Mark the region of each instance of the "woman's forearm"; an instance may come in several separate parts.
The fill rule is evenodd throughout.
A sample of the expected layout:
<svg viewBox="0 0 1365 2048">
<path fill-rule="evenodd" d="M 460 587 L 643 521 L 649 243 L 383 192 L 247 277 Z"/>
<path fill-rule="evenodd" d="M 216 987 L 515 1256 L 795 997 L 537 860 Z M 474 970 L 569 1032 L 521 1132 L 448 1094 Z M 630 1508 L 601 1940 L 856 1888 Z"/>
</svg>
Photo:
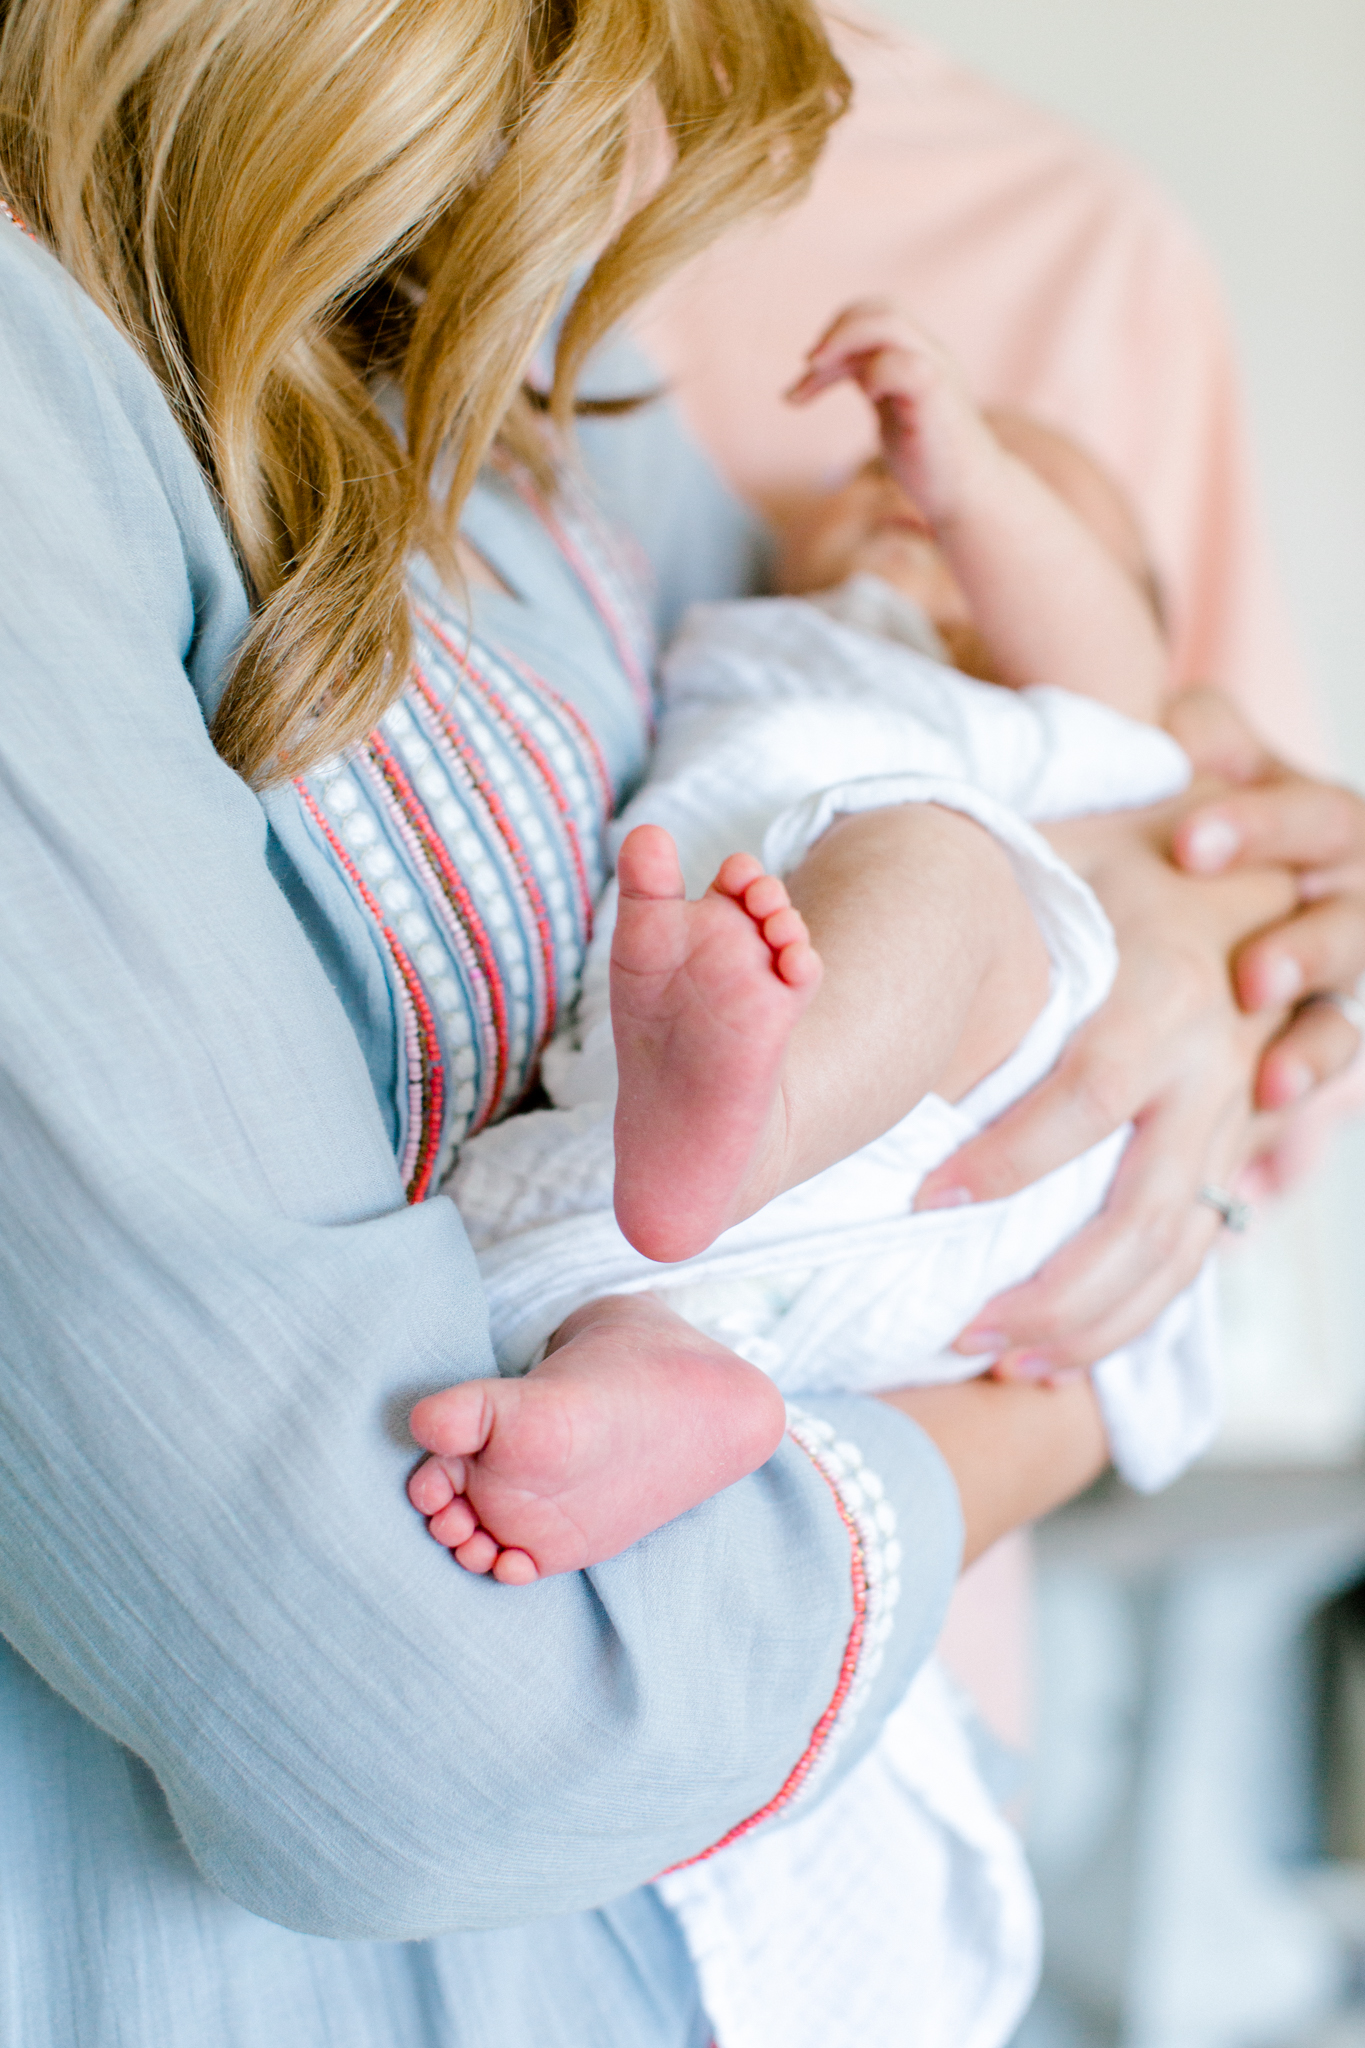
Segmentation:
<svg viewBox="0 0 1365 2048">
<path fill-rule="evenodd" d="M 1097 1399 L 1088 1375 L 1054 1386 L 1021 1385 L 980 1377 L 955 1384 L 902 1388 L 880 1396 L 916 1422 L 937 1446 L 958 1487 L 965 1529 L 963 1563 L 967 1566 L 1006 1533 L 1036 1519 L 1083 1490 L 1107 1468 L 1110 1453 Z"/>
<path fill-rule="evenodd" d="M 1207 687 L 1183 692 L 1171 705 L 1167 724 L 1202 773 L 1225 779 L 1225 786 L 1188 810 L 1173 835 L 1173 858 L 1189 873 L 1207 876 L 1283 862 L 1295 879 L 1295 901 L 1281 918 L 1263 923 L 1237 947 L 1231 966 L 1238 1001 L 1248 1013 L 1295 1003 L 1289 1022 L 1262 1058 L 1255 1095 L 1262 1110 L 1292 1106 L 1341 1073 L 1360 1053 L 1362 1036 L 1353 1010 L 1334 1006 L 1339 995 L 1351 996 L 1365 967 L 1365 799 L 1349 788 L 1304 775 L 1273 756 L 1225 695 Z"/>
</svg>

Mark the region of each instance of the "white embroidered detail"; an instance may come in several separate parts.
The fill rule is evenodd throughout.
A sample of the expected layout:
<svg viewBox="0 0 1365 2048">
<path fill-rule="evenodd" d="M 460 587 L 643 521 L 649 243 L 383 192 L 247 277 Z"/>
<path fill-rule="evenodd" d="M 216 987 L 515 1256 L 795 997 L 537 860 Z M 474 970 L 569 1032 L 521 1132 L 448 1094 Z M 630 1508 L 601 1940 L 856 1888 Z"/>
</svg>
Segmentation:
<svg viewBox="0 0 1365 2048">
<path fill-rule="evenodd" d="M 832 1760 L 856 1721 L 882 1663 L 901 1591 L 900 1570 L 902 1552 L 897 1533 L 897 1518 L 880 1477 L 867 1465 L 857 1445 L 839 1438 L 830 1424 L 788 1403 L 788 1431 L 821 1472 L 842 1506 L 860 1552 L 864 1587 L 863 1632 L 853 1672 L 836 1719 L 797 1796 L 803 1801 L 829 1769 Z"/>
</svg>

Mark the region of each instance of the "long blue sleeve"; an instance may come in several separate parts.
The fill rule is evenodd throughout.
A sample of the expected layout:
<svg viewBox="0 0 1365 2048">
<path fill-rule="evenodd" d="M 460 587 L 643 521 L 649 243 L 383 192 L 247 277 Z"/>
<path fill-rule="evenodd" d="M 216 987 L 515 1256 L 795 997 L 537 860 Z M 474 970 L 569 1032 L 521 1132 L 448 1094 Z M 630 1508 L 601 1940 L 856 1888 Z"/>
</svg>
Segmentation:
<svg viewBox="0 0 1365 2048">
<path fill-rule="evenodd" d="M 284 1926 L 351 1939 L 407 1939 L 446 1929 L 505 1926 L 614 1899 L 766 1805 L 801 1755 L 837 1684 L 851 1621 L 848 1536 L 822 1479 L 791 1444 L 760 1473 L 595 1572 L 515 1592 L 460 1573 L 404 1501 L 407 1406 L 421 1391 L 493 1369 L 475 1268 L 455 1210 L 443 1198 L 406 1208 L 366 1066 L 340 1002 L 268 869 L 262 806 L 212 751 L 199 703 L 245 622 L 242 588 L 208 494 L 150 376 L 47 257 L 0 225 L 0 1160 L 0 1627 L 52 1689 L 151 1768 L 197 1869 L 231 1899 Z M 956 1507 L 947 1471 L 911 1424 L 870 1402 L 858 1405 L 858 1439 L 899 1511 L 910 1587 L 864 1722 L 871 1733 L 932 1641 L 956 1565 Z"/>
</svg>

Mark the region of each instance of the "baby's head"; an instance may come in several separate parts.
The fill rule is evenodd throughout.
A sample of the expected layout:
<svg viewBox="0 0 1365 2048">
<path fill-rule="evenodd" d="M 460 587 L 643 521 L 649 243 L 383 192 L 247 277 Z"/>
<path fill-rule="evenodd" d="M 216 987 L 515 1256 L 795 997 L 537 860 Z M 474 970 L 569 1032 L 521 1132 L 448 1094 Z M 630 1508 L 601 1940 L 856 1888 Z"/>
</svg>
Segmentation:
<svg viewBox="0 0 1365 2048">
<path fill-rule="evenodd" d="M 858 572 L 875 575 L 917 603 L 936 627 L 956 665 L 979 675 L 992 676 L 989 656 L 977 633 L 965 598 L 925 516 L 896 482 L 879 456 L 857 470 L 847 483 L 797 512 L 781 529 L 775 579 L 778 590 L 791 596 L 832 588 Z M 1160 620 L 1159 592 L 1134 511 L 1114 478 L 1072 439 L 1023 414 L 1001 409 L 985 414 L 997 439 L 1071 508 L 1138 586 Z"/>
</svg>

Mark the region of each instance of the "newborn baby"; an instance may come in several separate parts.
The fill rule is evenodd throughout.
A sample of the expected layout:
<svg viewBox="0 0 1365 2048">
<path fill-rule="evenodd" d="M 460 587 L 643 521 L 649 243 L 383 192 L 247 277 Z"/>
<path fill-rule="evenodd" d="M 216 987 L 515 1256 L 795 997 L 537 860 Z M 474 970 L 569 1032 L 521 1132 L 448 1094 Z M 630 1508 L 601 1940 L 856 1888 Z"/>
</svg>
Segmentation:
<svg viewBox="0 0 1365 2048">
<path fill-rule="evenodd" d="M 546 1053 L 545 1082 L 557 1108 L 510 1120 L 470 1141 L 449 1184 L 481 1253 L 503 1379 L 464 1383 L 417 1405 L 413 1432 L 432 1455 L 411 1480 L 411 1499 L 462 1565 L 514 1584 L 602 1560 L 763 1462 L 786 1425 L 782 1392 L 968 1377 L 989 1362 L 952 1353 L 949 1340 L 988 1298 L 1028 1275 L 1100 1205 L 1127 1138 L 1123 1132 L 1018 1197 L 969 1210 L 913 1215 L 914 1190 L 927 1172 L 1039 1078 L 1112 980 L 1113 936 L 1088 890 L 1026 822 L 1163 799 L 1184 785 L 1185 757 L 1152 725 L 1167 664 L 1141 547 L 1123 499 L 1079 449 L 1025 420 L 983 418 L 944 352 L 889 308 L 861 307 L 845 313 L 813 351 L 797 402 L 850 377 L 878 411 L 883 454 L 784 535 L 783 598 L 696 608 L 664 665 L 664 719 L 650 781 L 629 807 L 574 1027 Z M 1096 1369 L 1115 1459 L 1137 1484 L 1161 1484 L 1204 1443 L 1212 1427 L 1205 1316 L 1184 1296 L 1146 1338 Z M 970 680 L 945 665 L 949 651 L 992 681 Z"/>
</svg>

